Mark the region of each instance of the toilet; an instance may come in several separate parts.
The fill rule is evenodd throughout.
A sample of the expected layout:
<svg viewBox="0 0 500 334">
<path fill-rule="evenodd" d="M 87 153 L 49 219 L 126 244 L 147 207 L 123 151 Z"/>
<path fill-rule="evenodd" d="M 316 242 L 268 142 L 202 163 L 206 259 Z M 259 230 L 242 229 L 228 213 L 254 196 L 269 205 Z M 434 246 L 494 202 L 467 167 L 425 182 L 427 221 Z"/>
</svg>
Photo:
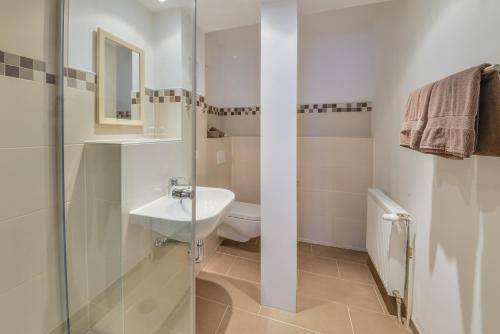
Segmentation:
<svg viewBox="0 0 500 334">
<path fill-rule="evenodd" d="M 217 231 L 218 235 L 221 237 L 239 242 L 246 242 L 251 239 L 260 236 L 260 205 L 241 202 L 234 202 L 229 214 L 222 222 Z"/>
</svg>

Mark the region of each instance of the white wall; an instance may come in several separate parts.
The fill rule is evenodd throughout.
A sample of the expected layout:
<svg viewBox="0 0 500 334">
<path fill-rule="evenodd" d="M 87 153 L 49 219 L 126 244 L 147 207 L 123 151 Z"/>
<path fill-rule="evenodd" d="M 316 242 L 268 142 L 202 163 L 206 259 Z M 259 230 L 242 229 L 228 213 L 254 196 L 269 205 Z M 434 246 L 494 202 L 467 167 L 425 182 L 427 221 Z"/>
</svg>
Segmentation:
<svg viewBox="0 0 500 334">
<path fill-rule="evenodd" d="M 152 43 L 153 39 L 153 15 L 136 0 L 69 0 L 68 57 L 68 66 L 75 68 L 96 73 L 96 53 L 95 48 L 96 42 L 96 31 L 99 27 L 137 46 L 145 51 L 145 81 L 147 87 L 154 87 L 154 63 Z"/>
<path fill-rule="evenodd" d="M 376 84 L 374 76 L 374 55 L 378 47 L 374 30 L 378 11 L 376 6 L 357 7 L 301 16 L 299 30 L 299 76 L 298 99 L 299 103 L 371 102 Z M 245 27 L 219 31 L 206 34 L 207 62 L 206 78 L 207 82 L 207 99 L 210 104 L 221 107 L 260 106 L 260 78 L 258 74 L 260 70 L 260 25 L 254 25 Z M 298 135 L 306 137 L 323 136 L 371 136 L 371 113 L 330 113 L 298 115 Z M 209 125 L 222 126 L 227 133 L 240 136 L 254 136 L 260 134 L 259 124 L 260 120 L 258 116 L 223 117 L 221 122 L 210 120 Z"/>
<path fill-rule="evenodd" d="M 255 106 L 260 105 L 260 25 L 253 25 L 244 27 L 210 33 L 206 34 L 207 74 L 207 86 L 206 90 L 208 103 L 220 107 L 232 107 Z"/>
<path fill-rule="evenodd" d="M 373 117 L 374 151 L 374 185 L 382 188 L 414 216 L 417 228 L 415 293 L 415 321 L 422 334 L 480 334 L 499 333 L 498 309 L 500 272 L 499 244 L 497 238 L 500 233 L 500 185 L 499 180 L 500 158 L 477 157 L 463 161 L 452 161 L 425 155 L 398 147 L 398 135 L 408 95 L 415 88 L 450 74 L 483 62 L 500 63 L 500 45 L 495 42 L 500 28 L 500 2 L 493 0 L 476 1 L 470 0 L 400 0 L 382 7 L 378 30 L 382 50 L 377 59 L 377 82 L 384 83 L 377 86 Z"/>
<path fill-rule="evenodd" d="M 96 72 L 95 55 L 95 49 L 96 29 L 100 27 L 137 46 L 145 51 L 145 77 L 146 87 L 156 89 L 166 89 L 183 88 L 190 89 L 191 83 L 192 43 L 191 33 L 192 29 L 192 18 L 187 10 L 180 8 L 176 8 L 154 13 L 145 8 L 136 0 L 108 0 L 104 1 L 94 0 L 69 0 L 68 63 L 70 67 L 92 72 Z M 198 60 L 201 68 L 204 68 L 204 41 L 200 41 L 199 46 L 199 55 Z M 204 76 L 200 70 L 199 77 L 201 92 L 204 92 Z"/>
<path fill-rule="evenodd" d="M 371 6 L 361 6 L 302 16 L 300 24 L 299 51 L 299 104 L 349 102 L 370 102 L 373 98 L 373 94 L 376 84 L 374 76 L 374 54 L 378 46 L 373 30 L 377 14 L 377 7 Z M 299 123 L 298 134 L 303 137 L 326 136 L 370 136 L 371 113 L 338 113 L 303 115 L 299 115 Z"/>
<path fill-rule="evenodd" d="M 300 53 L 299 78 L 299 100 L 300 104 L 316 103 L 339 102 L 371 101 L 373 97 L 374 86 L 374 64 L 373 57 L 376 45 L 373 27 L 377 16 L 372 6 L 357 7 L 302 16 L 301 21 L 299 49 Z"/>
<path fill-rule="evenodd" d="M 182 9 L 178 8 L 155 14 L 152 21 L 153 27 L 153 45 L 155 72 L 154 71 L 156 89 L 172 89 L 182 87 L 183 72 L 182 63 Z"/>
</svg>

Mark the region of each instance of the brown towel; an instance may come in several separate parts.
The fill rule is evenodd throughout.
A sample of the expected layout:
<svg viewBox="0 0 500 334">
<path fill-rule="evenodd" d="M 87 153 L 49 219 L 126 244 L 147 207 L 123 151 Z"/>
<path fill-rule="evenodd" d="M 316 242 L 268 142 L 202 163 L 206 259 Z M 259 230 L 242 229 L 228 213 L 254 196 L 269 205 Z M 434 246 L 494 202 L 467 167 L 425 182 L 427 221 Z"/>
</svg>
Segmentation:
<svg viewBox="0 0 500 334">
<path fill-rule="evenodd" d="M 479 102 L 481 81 L 483 70 L 490 65 L 484 64 L 453 75 L 435 83 L 433 86 L 429 104 L 428 117 L 427 124 L 423 133 L 420 145 L 420 152 L 429 153 L 453 159 L 462 159 L 470 156 L 476 151 L 477 135 L 477 119 L 479 108 Z"/>
<path fill-rule="evenodd" d="M 422 134 L 427 124 L 427 120 L 430 97 L 434 83 L 433 83 L 418 89 L 411 94 L 408 101 L 406 113 L 400 134 L 400 145 L 404 147 L 416 150 L 419 150 Z"/>
<path fill-rule="evenodd" d="M 475 154 L 480 155 L 493 156 L 500 157 L 500 78 L 499 73 L 496 72 L 484 77 L 481 84 L 480 103 L 480 108 L 478 120 L 478 142 L 477 149 Z"/>
</svg>

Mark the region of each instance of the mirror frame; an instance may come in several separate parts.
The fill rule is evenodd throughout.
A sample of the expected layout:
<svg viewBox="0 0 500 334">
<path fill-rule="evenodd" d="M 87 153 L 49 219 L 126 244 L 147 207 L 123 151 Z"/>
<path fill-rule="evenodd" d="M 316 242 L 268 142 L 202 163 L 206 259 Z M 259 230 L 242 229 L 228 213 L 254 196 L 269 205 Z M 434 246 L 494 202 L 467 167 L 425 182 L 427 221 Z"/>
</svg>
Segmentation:
<svg viewBox="0 0 500 334">
<path fill-rule="evenodd" d="M 99 27 L 97 30 L 97 123 L 101 125 L 111 125 L 134 126 L 144 126 L 145 83 L 144 76 L 144 51 L 132 44 L 106 31 Z M 106 117 L 105 108 L 105 50 L 106 40 L 110 40 L 130 50 L 139 54 L 139 87 L 140 93 L 139 106 L 140 112 L 139 110 L 140 120 L 131 120 Z"/>
</svg>

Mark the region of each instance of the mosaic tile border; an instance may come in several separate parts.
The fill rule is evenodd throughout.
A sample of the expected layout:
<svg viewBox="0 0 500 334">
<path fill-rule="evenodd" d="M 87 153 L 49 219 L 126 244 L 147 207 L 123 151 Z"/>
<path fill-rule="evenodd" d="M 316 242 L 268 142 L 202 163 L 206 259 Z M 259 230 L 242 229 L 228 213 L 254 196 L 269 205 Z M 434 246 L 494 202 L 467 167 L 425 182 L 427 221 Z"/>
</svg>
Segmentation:
<svg viewBox="0 0 500 334">
<path fill-rule="evenodd" d="M 349 103 L 336 103 L 314 104 L 305 104 L 297 106 L 297 114 L 319 114 L 328 113 L 351 112 L 373 112 L 372 102 L 351 102 Z M 262 114 L 260 106 L 244 107 L 238 107 L 224 108 L 216 107 L 205 104 L 206 106 L 203 111 L 211 115 L 222 116 L 253 116 Z"/>
<path fill-rule="evenodd" d="M 4 76 L 14 78 L 32 81 L 55 85 L 56 83 L 56 75 L 46 72 L 47 65 L 46 62 L 27 57 L 22 56 L 0 50 L 0 76 Z"/>
<path fill-rule="evenodd" d="M 208 106 L 207 109 L 207 113 L 212 115 L 223 116 L 241 116 L 243 115 L 248 116 L 252 116 L 260 114 L 260 107 L 258 106 L 246 107 L 238 107 L 222 108 L 210 106 Z"/>
<path fill-rule="evenodd" d="M 182 98 L 189 98 L 190 94 L 189 92 L 183 89 L 160 89 L 156 90 L 151 90 L 150 94 L 146 93 L 147 96 L 149 96 L 149 103 L 159 103 L 161 104 L 166 103 L 178 103 L 182 102 Z"/>
<path fill-rule="evenodd" d="M 0 76 L 4 76 L 56 85 L 56 75 L 51 73 L 46 72 L 47 65 L 46 62 L 18 55 L 0 50 Z M 350 102 L 343 103 L 302 104 L 297 107 L 297 114 L 316 114 L 346 112 L 373 112 L 372 102 Z M 260 106 L 238 107 L 233 107 L 225 108 L 213 106 L 208 104 L 204 96 L 198 95 L 196 104 L 202 113 L 219 116 L 253 116 L 261 114 Z M 95 93 L 97 86 L 97 77 L 95 73 L 90 72 L 68 67 L 64 69 L 65 83 L 66 86 Z M 145 93 L 150 103 L 181 103 L 184 99 L 189 105 L 191 102 L 191 92 L 184 89 L 155 89 L 146 88 Z M 132 104 L 139 104 L 139 94 L 135 93 L 132 97 Z"/>
<path fill-rule="evenodd" d="M 65 86 L 78 89 L 92 92 L 96 92 L 96 87 L 97 79 L 95 73 L 68 67 L 64 69 L 65 82 Z"/>
<path fill-rule="evenodd" d="M 298 106 L 298 113 L 300 114 L 323 113 L 327 113 L 331 112 L 335 113 L 340 112 L 370 112 L 373 110 L 371 102 L 351 102 L 349 103 L 339 103 L 317 104 L 306 104 Z"/>
</svg>

